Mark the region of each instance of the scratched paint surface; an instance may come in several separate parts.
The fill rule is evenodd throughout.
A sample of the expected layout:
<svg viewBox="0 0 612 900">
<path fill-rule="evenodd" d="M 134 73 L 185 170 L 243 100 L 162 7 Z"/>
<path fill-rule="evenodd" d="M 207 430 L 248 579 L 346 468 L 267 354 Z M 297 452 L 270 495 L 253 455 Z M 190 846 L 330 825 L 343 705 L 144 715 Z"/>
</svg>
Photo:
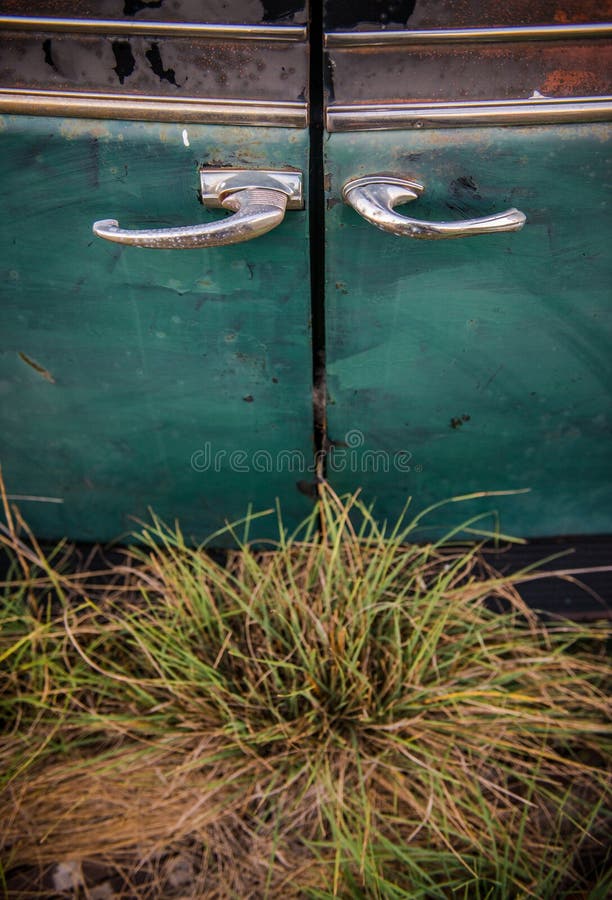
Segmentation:
<svg viewBox="0 0 612 900">
<path fill-rule="evenodd" d="M 351 445 L 337 448 L 330 464 L 330 481 L 340 491 L 363 486 L 381 514 L 396 515 L 411 495 L 414 510 L 467 491 L 531 488 L 530 493 L 455 504 L 429 516 L 423 536 L 482 511 L 498 509 L 506 531 L 524 536 L 608 532 L 612 529 L 612 320 L 609 209 L 609 125 L 333 134 L 327 138 L 327 323 L 330 438 Z M 425 197 L 399 210 L 416 218 L 446 220 L 484 216 L 514 205 L 525 212 L 528 222 L 521 233 L 480 236 L 450 241 L 413 241 L 378 231 L 337 199 L 347 178 L 378 172 L 405 173 L 426 185 Z"/>
<path fill-rule="evenodd" d="M 223 212 L 205 210 L 198 201 L 198 167 L 203 164 L 279 168 L 291 166 L 307 172 L 307 133 L 295 130 L 119 123 L 5 116 L 0 122 L 3 213 L 0 223 L 0 461 L 10 494 L 61 498 L 62 504 L 24 501 L 21 508 L 39 536 L 107 540 L 135 529 L 133 517 L 145 519 L 150 505 L 167 521 L 179 517 L 186 534 L 195 540 L 245 513 L 249 501 L 262 510 L 280 497 L 288 525 L 307 514 L 310 502 L 296 490 L 297 462 L 273 464 L 282 451 L 296 451 L 311 461 L 311 367 L 307 212 L 291 210 L 277 230 L 245 245 L 198 251 L 158 251 L 118 246 L 93 237 L 92 221 L 113 216 L 125 227 L 179 225 L 225 217 Z M 275 533 L 271 525 L 261 524 L 259 535 Z"/>
</svg>

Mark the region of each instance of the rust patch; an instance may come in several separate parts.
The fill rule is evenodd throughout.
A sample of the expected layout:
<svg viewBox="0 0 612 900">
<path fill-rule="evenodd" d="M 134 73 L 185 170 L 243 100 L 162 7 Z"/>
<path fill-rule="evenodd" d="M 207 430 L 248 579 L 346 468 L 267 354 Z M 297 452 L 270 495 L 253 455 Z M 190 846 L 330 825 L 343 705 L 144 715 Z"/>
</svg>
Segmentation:
<svg viewBox="0 0 612 900">
<path fill-rule="evenodd" d="M 23 352 L 19 350 L 18 354 L 19 358 L 26 364 L 32 368 L 43 378 L 52 384 L 56 383 L 55 379 L 51 373 L 47 369 Z"/>
<path fill-rule="evenodd" d="M 597 2 L 586 2 L 583 0 L 582 8 L 573 8 L 578 4 L 572 3 L 569 4 L 569 10 L 567 2 L 562 8 L 557 8 L 554 13 L 553 20 L 554 24 L 587 24 L 591 22 L 596 22 L 609 20 L 612 16 L 612 3 L 608 2 L 603 3 Z"/>
<path fill-rule="evenodd" d="M 598 82 L 599 80 L 592 72 L 585 70 L 576 70 L 561 68 L 550 71 L 542 84 L 542 92 L 546 95 L 575 95 L 581 93 L 596 92 L 599 86 Z"/>
<path fill-rule="evenodd" d="M 470 420 L 471 416 L 467 414 L 463 414 L 459 417 L 453 417 L 450 422 L 450 427 L 454 430 L 461 427 L 464 423 Z"/>
</svg>

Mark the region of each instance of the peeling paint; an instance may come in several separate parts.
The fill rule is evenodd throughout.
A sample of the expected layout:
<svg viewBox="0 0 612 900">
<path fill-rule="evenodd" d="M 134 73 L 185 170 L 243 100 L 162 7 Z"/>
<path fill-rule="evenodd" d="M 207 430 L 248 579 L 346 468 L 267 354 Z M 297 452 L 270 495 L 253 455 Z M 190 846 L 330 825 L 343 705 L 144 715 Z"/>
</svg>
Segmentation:
<svg viewBox="0 0 612 900">
<path fill-rule="evenodd" d="M 52 50 L 52 43 L 51 39 L 46 39 L 42 45 L 43 54 L 45 63 L 57 72 L 57 67 L 53 59 Z"/>
<path fill-rule="evenodd" d="M 182 132 L 182 138 L 184 146 L 188 148 L 190 145 L 188 134 L 188 131 L 185 127 Z"/>
<path fill-rule="evenodd" d="M 88 136 L 93 138 L 104 139 L 110 139 L 112 135 L 110 128 L 97 121 L 84 120 L 76 118 L 75 119 L 63 118 L 60 121 L 60 126 L 59 131 L 62 137 L 68 140 L 78 140 Z"/>
<path fill-rule="evenodd" d="M 134 71 L 136 67 L 136 62 L 129 41 L 113 41 L 112 45 L 112 49 L 116 62 L 114 69 L 117 75 L 119 82 L 123 85 L 125 81 Z"/>
<path fill-rule="evenodd" d="M 144 54 L 154 74 L 158 77 L 161 82 L 166 81 L 178 88 L 181 86 L 176 79 L 175 69 L 170 67 L 164 68 L 161 55 L 160 46 L 158 42 L 152 42 L 149 48 Z"/>
</svg>

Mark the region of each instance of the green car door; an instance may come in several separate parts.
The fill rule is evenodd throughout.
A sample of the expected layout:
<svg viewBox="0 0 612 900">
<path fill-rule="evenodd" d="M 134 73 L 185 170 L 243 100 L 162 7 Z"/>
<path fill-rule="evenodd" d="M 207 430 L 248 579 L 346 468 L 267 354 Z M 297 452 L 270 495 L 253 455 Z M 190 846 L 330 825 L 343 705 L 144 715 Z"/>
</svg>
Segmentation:
<svg viewBox="0 0 612 900">
<path fill-rule="evenodd" d="M 384 32 L 379 21 L 362 21 L 328 3 L 328 94 L 326 143 L 326 291 L 328 423 L 332 449 L 328 464 L 329 480 L 340 492 L 362 486 L 381 516 L 396 517 L 410 496 L 414 512 L 456 496 L 482 492 L 483 496 L 462 505 L 447 504 L 426 516 L 420 535 L 430 536 L 473 516 L 484 515 L 477 527 L 502 529 L 522 536 L 607 533 L 612 530 L 612 311 L 609 216 L 610 100 L 608 59 L 611 29 L 593 17 L 587 26 L 575 8 L 578 24 L 556 25 L 541 3 L 508 22 L 495 4 L 411 4 L 414 14 L 394 25 L 391 4 Z"/>
<path fill-rule="evenodd" d="M 286 526 L 296 525 L 311 507 L 315 450 L 332 486 L 341 492 L 361 487 L 383 516 L 395 517 L 410 496 L 415 511 L 467 492 L 484 495 L 459 508 L 451 503 L 426 518 L 424 537 L 472 515 L 502 514 L 502 528 L 524 536 L 610 532 L 611 312 L 606 183 L 610 118 L 610 5 L 570 0 L 554 10 L 542 0 L 505 4 L 443 0 L 354 1 L 242 0 L 230 3 L 35 2 L 10 0 L 0 14 L 0 151 L 4 214 L 0 226 L 3 271 L 0 352 L 0 460 L 7 486 L 40 536 L 103 540 L 127 534 L 153 508 L 165 521 L 179 518 L 190 541 L 199 539 L 253 508 L 272 508 L 279 498 Z M 261 519 L 254 534 L 274 538 L 276 527 Z"/>
<path fill-rule="evenodd" d="M 137 4 L 128 15 L 123 3 L 83 4 L 80 21 L 50 18 L 71 13 L 70 4 L 13 4 L 1 21 L 0 162 L 3 202 L 1 223 L 0 460 L 7 489 L 40 537 L 106 540 L 130 533 L 152 508 L 167 523 L 178 518 L 188 539 L 198 540 L 244 515 L 250 503 L 257 510 L 273 508 L 280 497 L 287 526 L 300 522 L 310 505 L 295 485 L 312 462 L 310 299 L 307 193 L 309 146 L 307 123 L 307 41 L 303 2 L 279 14 L 245 2 L 209 11 L 202 26 L 192 20 L 193 5 Z M 242 183 L 255 189 L 270 187 L 267 171 L 286 173 L 300 182 L 301 194 L 274 229 L 248 242 L 188 249 L 129 245 L 93 235 L 93 222 L 113 219 L 127 232 L 154 232 L 161 228 L 232 223 L 226 211 L 204 207 L 201 176 L 215 170 L 245 170 Z M 259 533 L 271 535 L 275 528 L 265 523 Z"/>
</svg>

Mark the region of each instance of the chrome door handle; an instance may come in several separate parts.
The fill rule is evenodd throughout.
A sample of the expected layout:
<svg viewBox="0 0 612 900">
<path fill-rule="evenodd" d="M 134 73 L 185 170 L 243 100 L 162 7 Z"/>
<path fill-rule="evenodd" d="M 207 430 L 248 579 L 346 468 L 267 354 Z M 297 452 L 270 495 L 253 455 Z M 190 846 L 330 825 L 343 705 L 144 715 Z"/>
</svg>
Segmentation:
<svg viewBox="0 0 612 900">
<path fill-rule="evenodd" d="M 488 217 L 446 222 L 428 222 L 402 216 L 394 211 L 394 206 L 420 198 L 425 189 L 420 183 L 406 178 L 382 175 L 371 175 L 346 181 L 342 191 L 343 200 L 351 206 L 367 221 L 382 230 L 397 235 L 419 239 L 432 240 L 464 237 L 473 235 L 520 230 L 526 222 L 526 216 L 515 207 Z"/>
<path fill-rule="evenodd" d="M 96 236 L 118 243 L 154 249 L 191 249 L 222 246 L 244 242 L 269 232 L 283 221 L 286 209 L 303 208 L 302 175 L 298 172 L 266 170 L 216 169 L 200 169 L 201 199 L 205 206 L 231 210 L 234 214 L 227 218 L 213 223 L 154 229 L 122 229 L 114 218 L 94 222 L 93 231 Z"/>
</svg>

